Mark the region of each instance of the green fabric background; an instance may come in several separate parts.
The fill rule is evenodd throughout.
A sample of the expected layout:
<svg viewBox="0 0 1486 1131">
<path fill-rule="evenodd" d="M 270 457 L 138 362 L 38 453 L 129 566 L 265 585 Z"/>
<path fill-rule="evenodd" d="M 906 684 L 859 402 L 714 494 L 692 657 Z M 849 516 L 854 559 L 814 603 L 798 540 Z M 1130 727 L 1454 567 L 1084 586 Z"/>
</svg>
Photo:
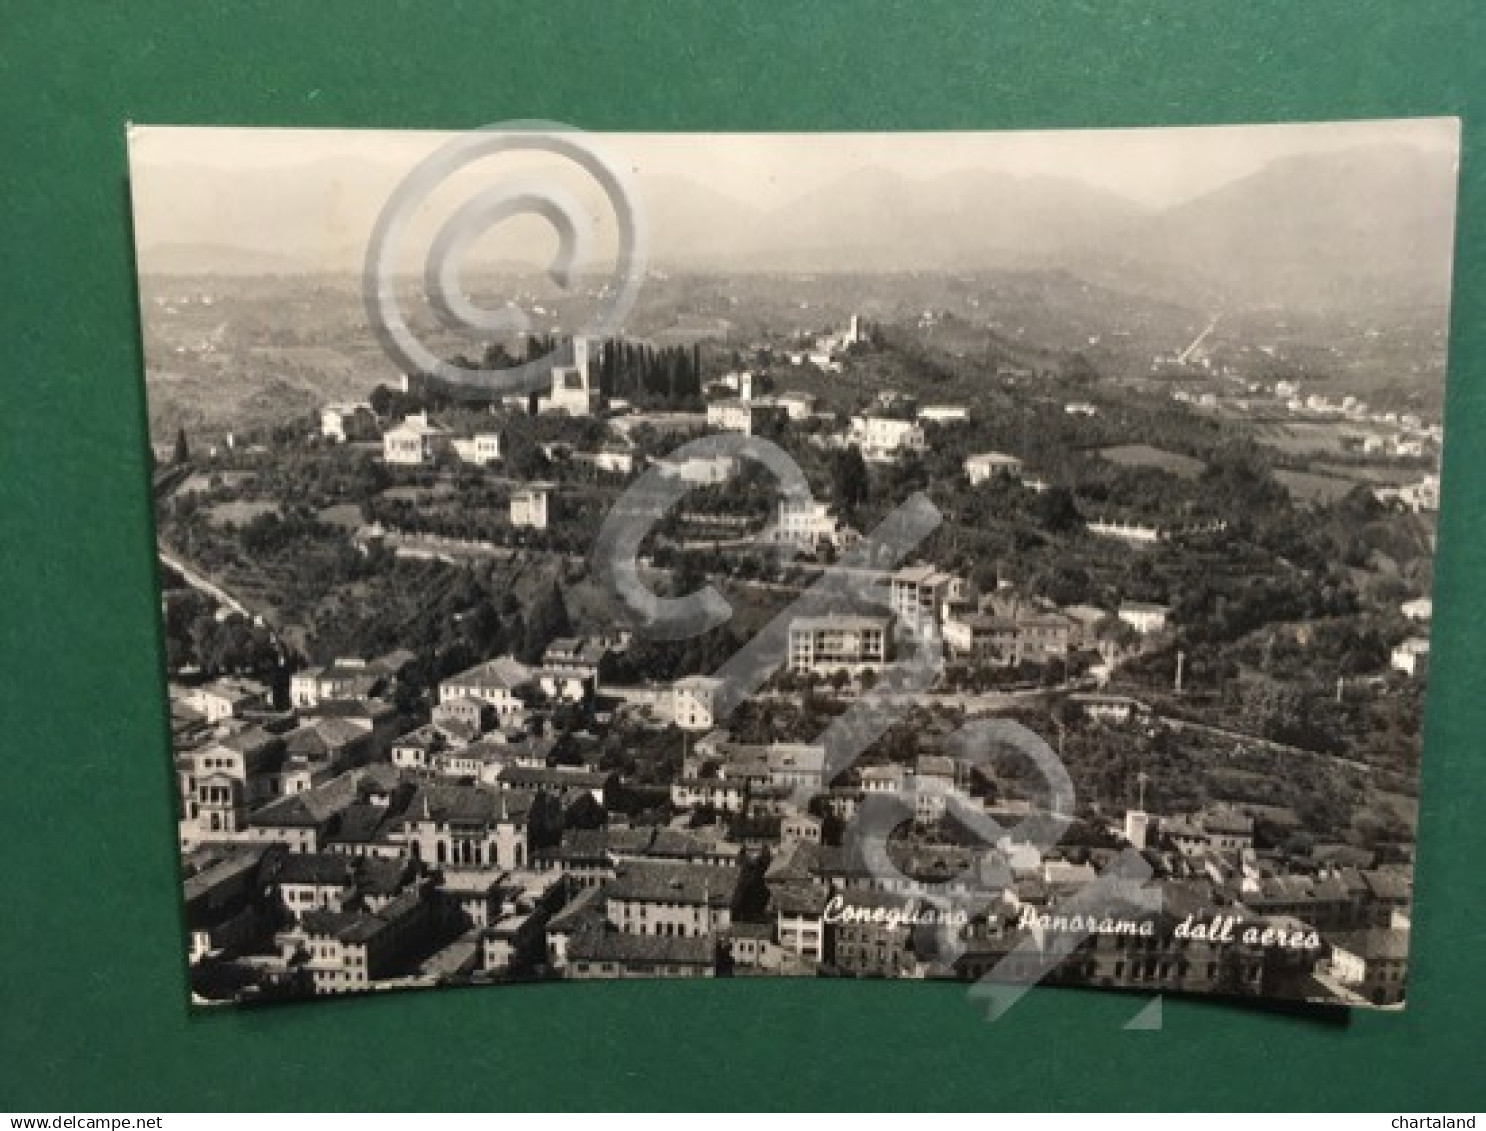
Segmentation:
<svg viewBox="0 0 1486 1131">
<path fill-rule="evenodd" d="M 1486 292 L 1482 5 L 1460 2 L 1072 2 L 550 3 L 21 3 L 0 2 L 0 151 L 3 155 L 0 450 L 0 608 L 5 670 L 0 682 L 0 861 L 0 1108 L 62 1111 L 214 1108 L 501 1107 L 1368 1107 L 1397 1110 L 1486 1107 L 1480 1064 L 1485 1003 L 1481 796 L 1486 700 L 1477 686 L 1486 644 L 1472 595 L 1486 579 L 1486 404 L 1482 404 L 1482 299 Z M 463 128 L 512 117 L 561 119 L 590 129 L 705 130 L 1004 128 L 1246 122 L 1441 114 L 1466 118 L 1433 686 L 1429 715 L 1414 964 L 1408 1012 L 1333 1023 L 1198 1002 L 1167 1002 L 1162 1032 L 1122 1032 L 1142 999 L 1090 992 L 1041 990 L 990 1026 L 956 986 L 835 982 L 579 985 L 428 993 L 189 1017 L 184 998 L 143 430 L 142 385 L 126 201 L 124 122 Z"/>
</svg>

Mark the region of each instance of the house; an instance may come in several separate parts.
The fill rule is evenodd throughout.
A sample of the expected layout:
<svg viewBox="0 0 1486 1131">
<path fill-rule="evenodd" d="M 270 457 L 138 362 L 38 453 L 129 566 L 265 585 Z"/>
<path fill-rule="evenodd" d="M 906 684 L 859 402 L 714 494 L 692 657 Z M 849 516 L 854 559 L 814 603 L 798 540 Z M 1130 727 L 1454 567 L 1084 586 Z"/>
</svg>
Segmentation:
<svg viewBox="0 0 1486 1131">
<path fill-rule="evenodd" d="M 811 500 L 796 500 L 785 496 L 779 502 L 774 523 L 769 531 L 769 538 L 776 543 L 788 543 L 806 550 L 814 550 L 826 544 L 840 549 L 857 541 L 857 533 L 833 515 L 828 504 Z"/>
<path fill-rule="evenodd" d="M 499 714 L 490 703 L 474 697 L 454 696 L 437 704 L 432 708 L 431 717 L 433 725 L 452 737 L 468 740 L 472 740 L 499 724 Z"/>
<path fill-rule="evenodd" d="M 868 414 L 853 417 L 850 428 L 845 439 L 847 444 L 856 445 L 861 451 L 863 458 L 871 462 L 894 462 L 904 455 L 923 452 L 928 445 L 923 426 L 914 421 Z"/>
<path fill-rule="evenodd" d="M 730 813 L 742 813 L 748 796 L 748 784 L 741 780 L 716 777 L 706 778 L 684 776 L 672 783 L 670 789 L 671 803 L 679 809 L 690 809 L 703 806 Z"/>
<path fill-rule="evenodd" d="M 783 816 L 780 826 L 780 837 L 782 842 L 794 841 L 821 844 L 823 823 L 820 818 L 806 813 Z"/>
<path fill-rule="evenodd" d="M 1062 608 L 1061 613 L 1070 623 L 1070 646 L 1077 648 L 1089 648 L 1094 646 L 1098 640 L 1100 626 L 1105 622 L 1109 614 L 1104 610 L 1095 606 L 1084 604 L 1074 604 Z"/>
<path fill-rule="evenodd" d="M 485 740 L 480 740 L 464 745 L 455 745 L 442 748 L 430 758 L 430 765 L 434 772 L 446 778 L 454 778 L 488 785 L 497 783 L 505 770 L 514 764 L 515 747 L 508 743 Z"/>
<path fill-rule="evenodd" d="M 1392 667 L 1411 676 L 1421 676 L 1427 672 L 1428 660 L 1430 647 L 1428 638 L 1423 637 L 1412 637 L 1405 640 L 1395 647 L 1391 653 L 1390 662 Z"/>
<path fill-rule="evenodd" d="M 982 485 L 998 475 L 1019 476 L 1023 467 L 1023 462 L 1019 457 L 997 452 L 986 452 L 968 456 L 964 461 L 964 470 L 967 478 L 972 485 Z"/>
<path fill-rule="evenodd" d="M 943 631 L 945 644 L 955 656 L 987 658 L 1010 665 L 1016 662 L 1018 632 L 1014 618 L 987 613 L 978 613 L 952 609 L 945 617 Z"/>
<path fill-rule="evenodd" d="M 713 401 L 708 403 L 706 411 L 707 425 L 711 429 L 751 435 L 769 420 L 779 420 L 786 417 L 785 410 L 768 402 L 751 400 L 745 398 Z"/>
<path fill-rule="evenodd" d="M 473 699 L 492 705 L 502 723 L 517 721 L 524 715 L 526 705 L 521 693 L 532 687 L 533 679 L 531 670 L 511 656 L 501 656 L 478 665 L 445 679 L 439 686 L 439 701 L 441 705 L 457 699 Z"/>
<path fill-rule="evenodd" d="M 433 724 L 428 724 L 395 738 L 390 747 L 390 763 L 399 769 L 418 770 L 428 770 L 433 767 L 436 756 L 444 751 L 450 742 L 443 731 Z"/>
<path fill-rule="evenodd" d="M 773 743 L 767 749 L 767 764 L 770 782 L 775 785 L 814 791 L 819 791 L 823 787 L 826 762 L 826 751 L 823 745 L 792 743 Z"/>
<path fill-rule="evenodd" d="M 902 766 L 892 763 L 863 766 L 858 769 L 858 779 L 863 792 L 869 794 L 895 794 L 903 792 L 905 781 L 905 772 Z"/>
<path fill-rule="evenodd" d="M 909 780 L 910 791 L 913 795 L 915 820 L 922 824 L 931 824 L 945 815 L 948 796 L 957 784 L 957 768 L 953 758 L 942 755 L 921 755 Z"/>
<path fill-rule="evenodd" d="M 307 790 L 269 802 L 253 812 L 239 832 L 239 840 L 284 844 L 291 852 L 316 852 L 328 847 L 335 836 L 343 831 L 347 816 L 362 805 L 385 815 L 393 812 L 400 771 L 387 763 L 374 763 L 368 766 L 351 769 Z"/>
<path fill-rule="evenodd" d="M 789 662 L 792 670 L 827 676 L 841 670 L 853 675 L 867 670 L 878 671 L 888 662 L 890 618 L 886 616 L 830 614 L 821 616 L 797 618 L 789 625 Z"/>
<path fill-rule="evenodd" d="M 1428 596 L 1401 603 L 1400 610 L 1402 615 L 1411 620 L 1428 623 L 1432 618 L 1432 600 Z"/>
<path fill-rule="evenodd" d="M 591 698 L 598 692 L 599 668 L 608 651 L 601 643 L 575 638 L 561 638 L 551 642 L 544 651 L 538 677 L 541 690 L 551 698 L 581 702 Z"/>
<path fill-rule="evenodd" d="M 785 391 L 767 399 L 762 403 L 771 403 L 780 407 L 790 421 L 798 421 L 808 419 L 816 410 L 818 402 L 816 396 L 800 391 Z"/>
<path fill-rule="evenodd" d="M 469 437 L 456 438 L 452 442 L 452 447 L 457 456 L 464 462 L 482 466 L 497 462 L 502 458 L 502 438 L 499 432 L 481 432 Z"/>
<path fill-rule="evenodd" d="M 305 668 L 291 675 L 290 692 L 291 705 L 298 709 L 311 708 L 328 701 L 370 700 L 415 658 L 411 652 L 399 651 L 370 661 L 354 658 L 338 658 L 328 665 Z"/>
<path fill-rule="evenodd" d="M 1254 820 L 1248 814 L 1229 808 L 1219 808 L 1204 814 L 1200 819 L 1201 827 L 1206 835 L 1209 846 L 1218 851 L 1239 851 L 1253 848 Z"/>
<path fill-rule="evenodd" d="M 1165 630 L 1171 613 L 1170 606 L 1143 602 L 1131 601 L 1120 604 L 1117 615 L 1118 619 L 1142 635 L 1147 635 Z"/>
<path fill-rule="evenodd" d="M 349 403 L 333 403 L 322 407 L 320 421 L 320 435 L 337 443 L 344 443 L 353 440 L 364 440 L 375 439 L 377 432 L 376 416 L 370 404 L 362 402 Z"/>
<path fill-rule="evenodd" d="M 363 720 L 330 717 L 304 720 L 301 725 L 283 733 L 284 760 L 277 774 L 277 785 L 271 787 L 273 793 L 287 795 L 302 791 L 353 765 L 368 762 L 378 749 L 375 727 Z"/>
<path fill-rule="evenodd" d="M 1063 615 L 1052 612 L 1019 610 L 1013 615 L 968 612 L 951 609 L 944 619 L 943 630 L 945 643 L 956 656 L 977 658 L 1012 667 L 1023 662 L 1043 663 L 1068 656 L 1073 636 L 1073 622 Z"/>
<path fill-rule="evenodd" d="M 251 727 L 227 736 L 194 751 L 184 759 L 181 795 L 187 799 L 183 817 L 194 825 L 194 831 L 206 839 L 243 830 L 249 810 L 271 798 L 273 776 L 285 760 L 284 740 L 257 727 Z"/>
<path fill-rule="evenodd" d="M 269 688 L 263 683 L 240 677 L 223 677 L 188 691 L 184 697 L 185 704 L 202 714 L 208 724 L 215 724 L 227 719 L 241 718 L 252 712 L 270 710 L 272 706 Z"/>
<path fill-rule="evenodd" d="M 605 889 L 606 918 L 623 933 L 691 938 L 711 937 L 728 930 L 731 922 L 731 905 L 741 876 L 738 869 L 693 864 L 639 861 L 622 863 Z"/>
<path fill-rule="evenodd" d="M 826 953 L 826 934 L 825 913 L 830 897 L 829 890 L 823 885 L 812 881 L 783 884 L 772 892 L 771 901 L 775 915 L 775 934 L 781 950 L 798 958 L 817 963 L 824 961 Z"/>
<path fill-rule="evenodd" d="M 564 942 L 565 976 L 576 979 L 647 977 L 714 977 L 716 964 L 716 944 L 708 937 L 644 935 L 601 929 L 574 931 Z"/>
<path fill-rule="evenodd" d="M 316 994 L 356 992 L 396 973 L 406 958 L 424 949 L 432 942 L 432 904 L 420 886 L 393 900 L 380 911 L 313 911 L 277 936 L 286 961 L 301 955 Z"/>
<path fill-rule="evenodd" d="M 299 919 L 308 913 L 317 910 L 342 911 L 356 884 L 355 863 L 353 857 L 331 853 L 293 853 L 285 856 L 273 875 L 273 885 L 285 910 L 292 918 Z"/>
<path fill-rule="evenodd" d="M 675 724 L 685 730 L 700 731 L 710 731 L 715 725 L 718 694 L 722 687 L 722 681 L 712 677 L 695 675 L 675 681 L 672 688 L 672 716 Z"/>
<path fill-rule="evenodd" d="M 1328 969 L 1335 980 L 1378 1006 L 1395 1005 L 1403 1000 L 1408 968 L 1409 931 L 1400 929 L 1375 928 L 1367 930 L 1334 934 L 1327 940 L 1332 948 Z"/>
<path fill-rule="evenodd" d="M 864 977 L 901 977 L 910 974 L 918 966 L 912 948 L 914 926 L 919 910 L 916 900 L 906 896 L 860 889 L 849 889 L 830 898 L 822 918 L 831 936 L 828 952 L 836 969 L 842 974 Z"/>
<path fill-rule="evenodd" d="M 599 805 L 603 805 L 606 774 L 572 766 L 537 766 L 508 763 L 499 770 L 498 781 L 502 788 L 535 793 L 539 791 L 557 797 L 564 808 L 585 797 L 590 798 Z"/>
<path fill-rule="evenodd" d="M 764 970 L 775 970 L 779 967 L 781 955 L 773 939 L 773 925 L 769 923 L 734 921 L 727 941 L 730 957 L 736 966 Z"/>
<path fill-rule="evenodd" d="M 513 492 L 510 501 L 510 521 L 513 527 L 544 530 L 548 528 L 550 517 L 550 498 L 554 490 L 550 484 L 533 484 L 523 489 Z"/>
<path fill-rule="evenodd" d="M 439 453 L 448 449 L 451 441 L 448 431 L 430 420 L 425 412 L 407 415 L 401 423 L 385 432 L 383 436 L 384 461 L 389 464 L 412 466 L 426 465 L 434 460 Z"/>
<path fill-rule="evenodd" d="M 593 454 L 593 465 L 598 472 L 610 474 L 629 475 L 633 473 L 635 468 L 635 456 L 632 447 L 604 446 Z"/>
<path fill-rule="evenodd" d="M 248 845 L 211 841 L 182 855 L 184 913 L 190 936 L 190 962 L 230 947 L 246 949 L 266 928 L 271 912 L 260 897 L 267 886 L 267 877 L 277 869 L 284 854 L 283 847 L 270 844 Z"/>
</svg>

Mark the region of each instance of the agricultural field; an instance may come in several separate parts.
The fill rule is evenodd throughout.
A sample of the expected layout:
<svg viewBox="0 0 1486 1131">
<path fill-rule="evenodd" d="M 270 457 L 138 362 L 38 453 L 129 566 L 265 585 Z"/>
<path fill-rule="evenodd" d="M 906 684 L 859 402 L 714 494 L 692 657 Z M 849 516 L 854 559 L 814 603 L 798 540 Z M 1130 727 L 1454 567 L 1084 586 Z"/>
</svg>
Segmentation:
<svg viewBox="0 0 1486 1131">
<path fill-rule="evenodd" d="M 1153 467 L 1184 478 L 1197 478 L 1206 465 L 1200 460 L 1145 444 L 1129 444 L 1100 449 L 1099 454 L 1108 461 L 1122 466 L 1135 467 Z"/>
<path fill-rule="evenodd" d="M 1275 470 L 1274 476 L 1291 494 L 1298 501 L 1304 503 L 1322 502 L 1327 504 L 1344 496 L 1359 484 L 1353 479 L 1293 470 Z"/>
</svg>

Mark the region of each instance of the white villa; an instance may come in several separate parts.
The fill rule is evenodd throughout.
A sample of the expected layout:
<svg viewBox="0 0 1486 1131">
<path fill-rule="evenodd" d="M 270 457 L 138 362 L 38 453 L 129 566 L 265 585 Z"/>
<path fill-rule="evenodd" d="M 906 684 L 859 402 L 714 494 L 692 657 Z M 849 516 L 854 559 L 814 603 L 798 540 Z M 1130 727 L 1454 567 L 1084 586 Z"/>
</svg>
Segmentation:
<svg viewBox="0 0 1486 1131">
<path fill-rule="evenodd" d="M 383 434 L 384 461 L 390 464 L 414 466 L 427 464 L 432 461 L 438 452 L 448 447 L 451 441 L 447 430 L 429 420 L 427 413 L 421 412 L 406 417 L 400 424 Z"/>
<path fill-rule="evenodd" d="M 860 415 L 852 418 L 851 426 L 846 436 L 846 443 L 858 445 L 865 460 L 875 462 L 894 462 L 905 454 L 925 451 L 927 443 L 922 425 L 914 421 L 871 415 Z"/>
<path fill-rule="evenodd" d="M 987 452 L 967 456 L 964 462 L 964 471 L 971 485 L 980 485 L 987 482 L 997 475 L 1003 473 L 1013 476 L 1019 476 L 1024 463 L 1019 457 L 997 452 Z"/>
<path fill-rule="evenodd" d="M 533 484 L 512 494 L 510 502 L 510 519 L 512 526 L 520 528 L 548 529 L 550 510 L 549 500 L 553 489 L 549 484 Z"/>
</svg>

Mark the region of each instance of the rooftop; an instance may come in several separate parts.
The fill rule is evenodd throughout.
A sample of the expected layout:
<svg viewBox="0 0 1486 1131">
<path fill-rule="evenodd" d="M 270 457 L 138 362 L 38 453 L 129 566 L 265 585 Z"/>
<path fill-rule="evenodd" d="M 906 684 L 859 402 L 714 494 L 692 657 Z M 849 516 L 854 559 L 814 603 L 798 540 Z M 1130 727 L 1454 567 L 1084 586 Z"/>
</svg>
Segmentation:
<svg viewBox="0 0 1486 1131">
<path fill-rule="evenodd" d="M 659 863 L 633 861 L 620 865 L 616 878 L 607 885 L 608 896 L 612 899 L 644 902 L 700 905 L 704 903 L 711 907 L 729 907 L 739 879 L 738 871 L 732 868 L 684 863 Z"/>
</svg>

